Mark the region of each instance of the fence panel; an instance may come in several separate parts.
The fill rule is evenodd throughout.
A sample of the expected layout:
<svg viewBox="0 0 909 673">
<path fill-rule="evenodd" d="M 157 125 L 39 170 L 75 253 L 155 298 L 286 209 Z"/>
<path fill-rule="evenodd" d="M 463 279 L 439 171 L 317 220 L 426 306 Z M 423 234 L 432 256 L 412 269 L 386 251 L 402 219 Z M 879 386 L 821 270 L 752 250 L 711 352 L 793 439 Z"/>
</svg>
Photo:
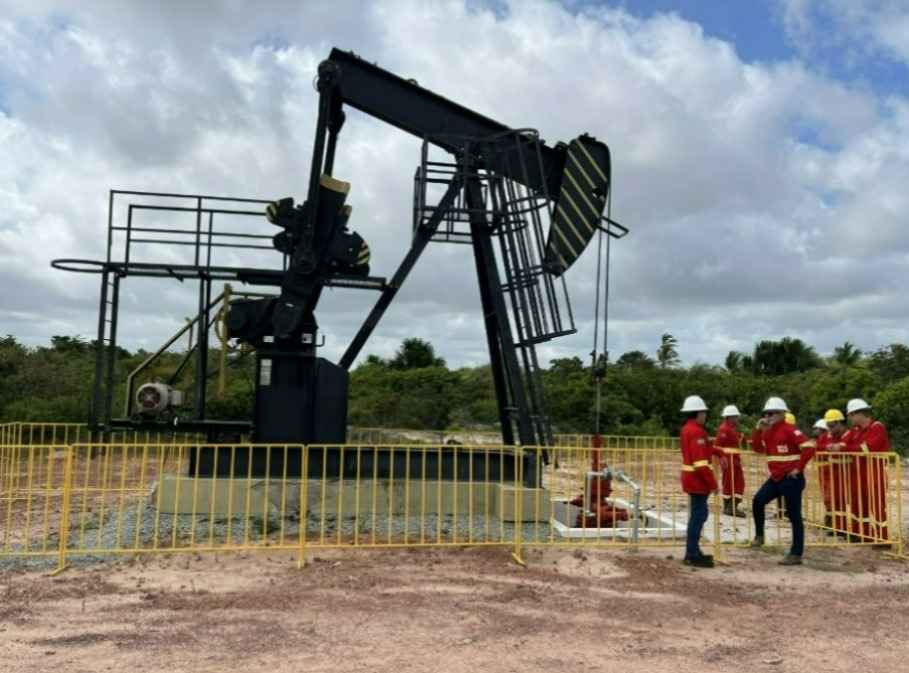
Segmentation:
<svg viewBox="0 0 909 673">
<path fill-rule="evenodd" d="M 79 558 L 128 553 L 230 550 L 290 549 L 299 551 L 301 563 L 310 549 L 497 545 L 513 548 L 518 559 L 524 546 L 574 547 L 581 545 L 635 549 L 641 546 L 682 546 L 685 536 L 689 500 L 680 487 L 678 450 L 669 438 L 608 438 L 596 453 L 581 439 L 547 450 L 537 480 L 523 474 L 525 456 L 538 450 L 485 444 L 368 444 L 308 447 L 237 445 L 211 445 L 173 443 L 173 438 L 124 435 L 131 442 L 57 444 L 73 436 L 66 428 L 21 426 L 0 428 L 0 556 L 60 556 L 60 566 Z M 902 475 L 896 454 L 820 456 L 809 464 L 803 507 L 808 546 L 893 544 L 902 555 Z M 705 534 L 718 556 L 724 547 L 748 544 L 754 533 L 752 517 L 736 518 L 722 514 L 721 500 L 716 497 Z M 745 507 L 767 476 L 766 462 L 760 455 L 744 451 Z M 767 545 L 787 545 L 790 531 L 779 505 L 767 507 Z M 265 477 L 254 476 L 253 465 L 265 455 Z M 199 471 L 205 455 L 215 456 L 205 474 Z M 49 437 L 56 441 L 42 445 L 36 439 Z"/>
</svg>

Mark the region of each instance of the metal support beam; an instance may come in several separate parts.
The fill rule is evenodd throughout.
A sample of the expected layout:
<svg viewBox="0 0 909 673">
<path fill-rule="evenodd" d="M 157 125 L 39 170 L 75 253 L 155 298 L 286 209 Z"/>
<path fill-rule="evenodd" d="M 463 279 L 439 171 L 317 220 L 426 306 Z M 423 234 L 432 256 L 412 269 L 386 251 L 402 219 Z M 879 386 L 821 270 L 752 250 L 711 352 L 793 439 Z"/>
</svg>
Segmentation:
<svg viewBox="0 0 909 673">
<path fill-rule="evenodd" d="M 362 59 L 354 54 L 333 48 L 328 59 L 337 64 L 340 71 L 334 91 L 343 103 L 457 155 L 465 153 L 465 143 L 502 134 L 514 134 L 514 129 L 471 110 L 419 86 L 415 81 L 402 78 Z M 549 147 L 539 140 L 538 147 L 527 146 L 514 150 L 527 154 L 522 158 L 501 162 L 504 167 L 526 166 L 529 170 L 525 175 L 512 170 L 504 176 L 525 183 L 528 188 L 555 198 L 560 188 L 566 153 L 565 146 Z M 482 165 L 482 157 L 472 158 Z"/>
<path fill-rule="evenodd" d="M 435 232 L 455 201 L 462 188 L 461 182 L 453 178 L 431 217 L 416 229 L 410 248 L 391 280 L 382 291 L 379 298 L 339 362 L 342 368 L 349 369 L 390 304 Z"/>
</svg>

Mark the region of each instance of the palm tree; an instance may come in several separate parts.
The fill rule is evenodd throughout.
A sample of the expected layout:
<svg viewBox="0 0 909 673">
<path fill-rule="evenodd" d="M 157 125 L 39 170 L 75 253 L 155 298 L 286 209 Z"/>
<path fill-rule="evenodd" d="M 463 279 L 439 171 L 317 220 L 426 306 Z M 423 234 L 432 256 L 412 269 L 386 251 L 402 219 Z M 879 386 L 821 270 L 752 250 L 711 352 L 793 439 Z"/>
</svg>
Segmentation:
<svg viewBox="0 0 909 673">
<path fill-rule="evenodd" d="M 657 360 L 661 368 L 665 368 L 679 365 L 678 346 L 677 340 L 670 334 L 667 333 L 662 335 L 661 344 L 657 351 Z"/>
<path fill-rule="evenodd" d="M 853 366 L 858 363 L 862 356 L 862 351 L 849 341 L 847 341 L 841 346 L 835 347 L 833 354 L 830 359 L 832 364 L 842 367 L 848 367 Z"/>
<path fill-rule="evenodd" d="M 779 343 L 779 347 L 786 363 L 786 373 L 791 372 L 801 372 L 821 366 L 822 361 L 813 347 L 807 345 L 800 339 L 795 339 L 788 337 L 784 337 Z"/>
<path fill-rule="evenodd" d="M 788 373 L 801 372 L 820 366 L 821 360 L 814 348 L 807 345 L 800 339 L 794 339 L 790 337 L 785 337 L 779 341 L 772 341 L 764 340 L 755 345 L 754 353 L 752 357 L 752 369 L 755 374 L 769 376 L 783 375 Z"/>
<path fill-rule="evenodd" d="M 416 369 L 431 367 L 445 367 L 446 363 L 443 358 L 436 357 L 433 345 L 429 342 L 418 338 L 408 338 L 403 340 L 401 346 L 396 352 L 393 358 L 387 363 L 391 369 L 401 370 Z"/>
<path fill-rule="evenodd" d="M 728 372 L 740 372 L 744 367 L 744 362 L 745 357 L 743 353 L 736 351 L 730 351 L 726 357 L 725 362 L 725 367 Z"/>
<path fill-rule="evenodd" d="M 369 354 L 363 364 L 381 367 L 388 367 L 388 361 L 375 354 Z"/>
</svg>

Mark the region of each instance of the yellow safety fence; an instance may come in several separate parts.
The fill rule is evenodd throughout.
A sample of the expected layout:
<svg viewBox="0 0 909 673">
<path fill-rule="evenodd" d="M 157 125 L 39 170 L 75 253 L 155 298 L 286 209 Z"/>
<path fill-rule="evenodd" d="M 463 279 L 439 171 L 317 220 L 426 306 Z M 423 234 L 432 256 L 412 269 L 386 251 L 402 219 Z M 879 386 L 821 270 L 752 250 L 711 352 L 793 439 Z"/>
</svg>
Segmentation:
<svg viewBox="0 0 909 673">
<path fill-rule="evenodd" d="M 123 441 L 68 443 L 77 431 L 45 425 L 39 429 L 0 425 L 0 558 L 29 557 L 53 560 L 58 568 L 115 554 L 164 553 L 191 551 L 286 549 L 297 551 L 301 566 L 311 549 L 488 545 L 510 548 L 518 561 L 526 546 L 677 547 L 684 545 L 689 501 L 680 488 L 678 451 L 674 438 L 608 437 L 599 451 L 600 470 L 593 471 L 591 449 L 580 441 L 548 449 L 537 480 L 524 473 L 524 456 L 541 455 L 534 449 L 485 444 L 367 444 L 299 447 L 219 444 L 210 473 L 233 476 L 199 477 L 200 458 L 211 445 L 170 443 L 132 436 Z M 893 553 L 903 556 L 901 467 L 897 454 L 838 455 L 811 460 L 803 503 L 808 547 L 891 544 Z M 718 496 L 704 534 L 719 560 L 725 547 L 747 545 L 754 534 L 752 517 L 725 516 Z M 743 451 L 745 507 L 767 476 L 766 464 L 762 457 Z M 773 503 L 767 507 L 766 544 L 787 546 L 791 527 Z M 252 465 L 266 454 L 265 477 L 254 476 Z M 329 468 L 329 463 L 343 466 L 342 477 Z"/>
</svg>

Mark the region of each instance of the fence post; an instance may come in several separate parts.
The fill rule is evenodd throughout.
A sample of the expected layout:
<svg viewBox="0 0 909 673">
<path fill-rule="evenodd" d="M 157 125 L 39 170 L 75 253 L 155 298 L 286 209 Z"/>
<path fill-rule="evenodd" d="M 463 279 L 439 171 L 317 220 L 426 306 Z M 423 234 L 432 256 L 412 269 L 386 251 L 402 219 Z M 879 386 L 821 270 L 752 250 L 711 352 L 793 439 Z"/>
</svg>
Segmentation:
<svg viewBox="0 0 909 673">
<path fill-rule="evenodd" d="M 66 569 L 66 554 L 68 539 L 68 524 L 71 493 L 73 466 L 73 458 L 75 451 L 72 445 L 65 446 L 65 455 L 61 510 L 61 517 L 59 541 L 59 545 L 58 566 L 55 573 L 59 573 Z"/>
<path fill-rule="evenodd" d="M 297 567 L 301 569 L 305 567 L 306 561 L 308 510 L 307 504 L 308 500 L 308 478 L 309 445 L 302 446 L 302 464 L 300 486 L 299 546 L 298 551 Z M 323 499 L 324 497 L 324 480 L 322 486 Z M 285 476 L 286 474 L 286 459 L 285 461 Z M 285 456 L 287 450 L 285 445 Z M 285 490 L 287 488 L 285 480 Z"/>
<path fill-rule="evenodd" d="M 512 555 L 513 559 L 520 565 L 524 566 L 525 564 L 521 554 L 523 525 L 522 505 L 524 482 L 524 447 L 515 447 L 517 453 L 514 495 L 515 499 L 514 506 L 514 526 L 515 546 Z M 489 509 L 487 505 L 486 517 L 489 515 Z M 500 488 L 500 492 L 504 494 L 505 490 Z"/>
<path fill-rule="evenodd" d="M 896 520 L 895 535 L 892 527 L 890 536 L 892 540 L 895 536 L 896 548 L 896 552 L 899 557 L 903 558 L 903 521 L 902 514 L 903 510 L 902 491 L 903 478 L 902 471 L 902 457 L 898 454 L 892 454 L 895 465 L 896 501 L 896 515 L 887 517 Z"/>
</svg>

